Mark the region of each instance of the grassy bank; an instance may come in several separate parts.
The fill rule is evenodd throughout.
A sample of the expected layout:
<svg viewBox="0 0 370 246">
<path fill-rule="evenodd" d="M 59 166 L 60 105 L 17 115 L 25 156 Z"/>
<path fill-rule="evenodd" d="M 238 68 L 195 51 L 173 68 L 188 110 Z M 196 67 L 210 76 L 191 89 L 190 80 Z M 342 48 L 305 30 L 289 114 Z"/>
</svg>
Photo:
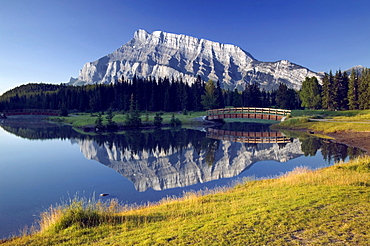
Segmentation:
<svg viewBox="0 0 370 246">
<path fill-rule="evenodd" d="M 134 209 L 120 208 L 116 203 L 100 204 L 84 207 L 85 202 L 76 200 L 69 206 L 62 206 L 50 210 L 43 215 L 41 222 L 42 230 L 32 235 L 13 239 L 2 244 L 5 245 L 185 245 L 189 244 L 206 245 L 369 245 L 370 239 L 370 164 L 370 157 L 363 157 L 345 164 L 341 164 L 315 171 L 301 167 L 277 179 L 250 181 L 232 188 L 223 190 L 206 195 L 188 194 L 182 199 L 167 199 L 155 205 Z"/>
<path fill-rule="evenodd" d="M 50 117 L 50 120 L 70 124 L 74 127 L 94 126 L 97 118 L 97 113 L 93 114 L 87 113 L 79 113 L 66 117 L 60 117 L 62 116 L 54 117 Z M 169 124 L 171 120 L 172 114 L 177 118 L 185 125 L 191 124 L 195 124 L 194 118 L 207 115 L 205 111 L 201 111 L 197 112 L 189 112 L 185 115 L 177 112 L 165 112 L 162 116 L 163 120 L 162 124 Z M 156 112 L 150 112 L 146 113 L 141 114 L 142 123 L 148 125 L 153 125 L 154 119 Z M 113 121 L 120 125 L 125 125 L 126 115 L 121 113 L 114 113 Z M 105 118 L 106 115 L 103 115 L 103 124 L 107 124 L 107 120 Z"/>
<path fill-rule="evenodd" d="M 309 129 L 315 131 L 319 131 L 325 133 L 333 133 L 341 131 L 364 132 L 370 132 L 370 110 L 337 111 L 308 110 L 294 110 L 292 113 L 292 118 L 289 119 L 279 124 L 274 126 L 274 128 L 287 129 Z"/>
</svg>

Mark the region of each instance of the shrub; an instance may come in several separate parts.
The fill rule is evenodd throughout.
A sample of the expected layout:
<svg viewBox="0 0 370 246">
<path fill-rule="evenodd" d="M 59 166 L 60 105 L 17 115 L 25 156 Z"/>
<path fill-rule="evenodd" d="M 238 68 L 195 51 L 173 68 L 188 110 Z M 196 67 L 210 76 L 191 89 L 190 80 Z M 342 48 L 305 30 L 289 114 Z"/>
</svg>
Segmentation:
<svg viewBox="0 0 370 246">
<path fill-rule="evenodd" d="M 46 231 L 50 230 L 56 232 L 66 229 L 73 226 L 79 228 L 92 227 L 109 223 L 115 223 L 119 221 L 117 214 L 122 208 L 116 200 L 110 200 L 106 202 L 96 201 L 93 199 L 88 200 L 83 198 L 73 198 L 68 204 L 52 206 L 46 211 L 41 214 L 41 218 L 39 222 L 40 231 Z"/>
<path fill-rule="evenodd" d="M 163 118 L 161 116 L 164 114 L 160 112 L 161 113 L 156 113 L 156 116 L 154 118 L 154 122 L 153 122 L 155 126 L 159 127 L 163 126 L 162 125 Z"/>
<path fill-rule="evenodd" d="M 181 126 L 182 123 L 181 120 L 180 121 L 177 117 L 176 119 L 173 113 L 170 121 L 170 125 L 175 127 L 177 126 Z"/>
</svg>

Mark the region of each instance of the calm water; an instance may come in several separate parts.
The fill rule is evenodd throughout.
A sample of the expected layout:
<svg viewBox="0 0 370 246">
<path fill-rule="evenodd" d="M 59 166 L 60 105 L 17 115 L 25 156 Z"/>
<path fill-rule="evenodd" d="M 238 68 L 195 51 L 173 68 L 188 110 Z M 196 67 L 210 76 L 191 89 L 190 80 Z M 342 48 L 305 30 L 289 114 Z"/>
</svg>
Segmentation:
<svg viewBox="0 0 370 246">
<path fill-rule="evenodd" d="M 233 131 L 227 134 L 219 129 L 205 131 L 182 129 L 131 131 L 103 136 L 90 136 L 78 133 L 66 126 L 58 126 L 39 121 L 25 122 L 7 120 L 0 123 L 0 238 L 5 238 L 12 234 L 18 234 L 20 229 L 30 225 L 38 218 L 39 214 L 50 206 L 67 200 L 75 196 L 98 197 L 100 193 L 106 193 L 110 195 L 101 199 L 115 198 L 126 204 L 139 204 L 158 201 L 167 196 L 180 196 L 185 192 L 230 185 L 244 177 L 262 178 L 275 176 L 291 170 L 298 166 L 307 166 L 313 169 L 332 165 L 334 161 L 343 160 L 361 153 L 360 150 L 310 137 L 295 138 L 290 136 L 284 137 L 278 133 L 271 133 L 268 125 L 258 124 L 231 124 L 223 126 L 222 130 Z M 251 143 L 260 141 L 263 134 L 264 143 Z M 235 137 L 243 135 L 249 137 Z"/>
</svg>

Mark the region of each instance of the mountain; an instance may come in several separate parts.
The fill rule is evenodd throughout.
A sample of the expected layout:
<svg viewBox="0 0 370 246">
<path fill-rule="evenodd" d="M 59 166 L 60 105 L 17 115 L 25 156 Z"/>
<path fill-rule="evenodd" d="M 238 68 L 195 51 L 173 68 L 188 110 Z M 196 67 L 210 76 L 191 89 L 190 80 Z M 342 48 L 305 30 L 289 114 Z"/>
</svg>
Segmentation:
<svg viewBox="0 0 370 246">
<path fill-rule="evenodd" d="M 142 192 L 150 188 L 157 190 L 163 190 L 178 187 L 184 187 L 199 183 L 203 183 L 217 179 L 234 177 L 250 167 L 253 163 L 264 160 L 273 160 L 281 162 L 285 162 L 303 155 L 301 148 L 301 143 L 297 138 L 283 147 L 275 143 L 269 143 L 257 144 L 254 146 L 248 146 L 242 143 L 227 141 L 219 141 L 219 145 L 214 152 L 203 150 L 199 152 L 190 144 L 185 148 L 178 149 L 172 148 L 166 150 L 160 149 L 144 150 L 134 153 L 128 149 L 124 149 L 114 143 L 109 143 L 99 144 L 93 140 L 85 139 L 73 139 L 71 143 L 78 143 L 81 151 L 87 159 L 95 160 L 113 169 L 132 182 L 137 190 Z"/>
<path fill-rule="evenodd" d="M 317 76 L 320 81 L 323 74 L 313 72 L 306 68 L 285 60 L 274 62 L 262 62 L 257 60 L 249 53 L 234 45 L 220 43 L 188 36 L 156 31 L 151 34 L 143 30 L 138 30 L 130 41 L 112 53 L 105 56 L 96 61 L 86 63 L 80 72 L 77 80 L 69 83 L 74 85 L 93 84 L 107 84 L 114 83 L 123 77 L 130 80 L 135 75 L 139 77 L 174 78 L 180 77 L 192 84 L 198 75 L 205 81 L 211 80 L 215 81 L 219 80 L 225 89 L 244 89 L 246 83 L 254 82 L 259 83 L 261 88 L 269 90 L 278 87 L 279 83 L 285 83 L 289 88 L 299 89 L 305 77 Z"/>
<path fill-rule="evenodd" d="M 350 75 L 353 69 L 356 73 L 357 71 L 357 74 L 361 75 L 363 71 L 363 70 L 366 68 L 360 65 L 355 65 L 357 66 L 354 66 L 344 71 L 345 73 L 346 71 L 347 75 Z"/>
</svg>

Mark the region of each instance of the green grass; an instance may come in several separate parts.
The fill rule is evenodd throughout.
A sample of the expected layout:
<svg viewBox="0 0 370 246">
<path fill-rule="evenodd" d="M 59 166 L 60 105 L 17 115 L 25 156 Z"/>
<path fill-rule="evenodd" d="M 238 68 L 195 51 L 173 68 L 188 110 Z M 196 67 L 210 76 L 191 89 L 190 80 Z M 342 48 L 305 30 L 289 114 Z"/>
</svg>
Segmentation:
<svg viewBox="0 0 370 246">
<path fill-rule="evenodd" d="M 94 126 L 97 118 L 97 112 L 92 116 L 88 113 L 81 113 L 66 117 L 50 117 L 49 119 L 53 121 L 66 123 L 70 124 L 74 127 Z M 181 119 L 182 124 L 196 124 L 193 119 L 197 117 L 203 116 L 207 115 L 205 111 L 201 111 L 199 112 L 190 112 L 186 115 L 182 114 L 178 114 L 178 112 L 165 112 L 162 116 L 163 120 L 162 124 L 169 124 L 173 113 L 177 119 Z M 142 123 L 152 125 L 153 123 L 156 112 L 148 112 L 148 119 L 146 113 L 141 113 Z M 115 113 L 113 120 L 120 125 L 124 125 L 126 119 L 126 115 L 119 113 Z M 106 115 L 103 115 L 103 124 L 107 123 L 106 118 L 105 120 Z"/>
<path fill-rule="evenodd" d="M 55 219 L 45 225 L 40 232 L 7 241 L 2 245 L 369 245 L 370 237 L 370 157 L 363 157 L 344 164 L 340 164 L 315 171 L 302 167 L 275 179 L 255 181 L 251 180 L 231 188 L 212 192 L 206 195 L 189 193 L 180 199 L 165 199 L 158 204 L 140 207 L 132 210 L 124 208 L 118 213 L 109 211 L 110 203 L 106 204 L 107 210 L 98 208 L 98 216 L 90 210 L 83 212 L 84 202 L 74 201 L 71 206 L 62 207 L 59 214 L 57 209 L 43 217 L 40 223 L 50 217 Z M 113 205 L 113 211 L 117 211 L 117 206 Z"/>
<path fill-rule="evenodd" d="M 292 112 L 292 117 L 283 122 L 278 125 L 272 126 L 277 129 L 308 129 L 325 133 L 333 133 L 343 131 L 349 131 L 366 132 L 370 131 L 370 110 L 337 111 L 330 111 L 308 110 L 296 110 Z M 328 121 L 310 121 L 310 119 L 324 119 Z"/>
<path fill-rule="evenodd" d="M 292 110 L 291 116 L 294 117 L 299 117 L 303 116 L 316 117 L 314 116 L 325 118 L 330 118 L 340 116 L 351 117 L 359 115 L 368 114 L 370 114 L 370 110 L 352 110 L 338 111 L 318 110 Z"/>
</svg>

